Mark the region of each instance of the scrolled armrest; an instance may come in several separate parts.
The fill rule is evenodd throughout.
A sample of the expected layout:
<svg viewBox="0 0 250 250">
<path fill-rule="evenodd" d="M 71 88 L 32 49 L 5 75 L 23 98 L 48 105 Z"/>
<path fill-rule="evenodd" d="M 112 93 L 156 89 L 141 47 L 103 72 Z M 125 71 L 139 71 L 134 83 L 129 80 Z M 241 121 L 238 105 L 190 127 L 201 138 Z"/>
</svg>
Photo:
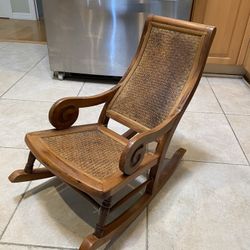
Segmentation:
<svg viewBox="0 0 250 250">
<path fill-rule="evenodd" d="M 119 163 L 119 167 L 122 172 L 127 175 L 131 175 L 132 174 L 139 168 L 142 161 L 146 152 L 146 145 L 149 143 L 154 141 L 166 133 L 173 128 L 173 126 L 177 118 L 180 114 L 180 111 L 178 111 L 173 115 L 171 116 L 163 123 L 149 131 L 144 132 L 140 134 L 138 134 L 131 139 L 129 141 L 122 153 L 120 159 Z"/>
<path fill-rule="evenodd" d="M 130 141 L 129 142 L 122 153 L 119 164 L 119 167 L 122 172 L 127 175 L 130 175 L 136 171 L 140 165 L 140 164 L 142 161 L 146 152 L 146 144 L 139 140 L 134 141 L 134 140 Z"/>
<path fill-rule="evenodd" d="M 100 104 L 105 103 L 111 100 L 111 99 L 119 88 L 119 86 L 118 85 L 113 88 L 107 91 L 97 95 L 86 97 L 69 97 L 60 99 L 53 104 L 49 112 L 49 120 L 52 125 L 57 129 L 65 129 L 70 127 L 77 120 L 79 113 L 79 108 L 81 108 L 93 106 Z"/>
</svg>

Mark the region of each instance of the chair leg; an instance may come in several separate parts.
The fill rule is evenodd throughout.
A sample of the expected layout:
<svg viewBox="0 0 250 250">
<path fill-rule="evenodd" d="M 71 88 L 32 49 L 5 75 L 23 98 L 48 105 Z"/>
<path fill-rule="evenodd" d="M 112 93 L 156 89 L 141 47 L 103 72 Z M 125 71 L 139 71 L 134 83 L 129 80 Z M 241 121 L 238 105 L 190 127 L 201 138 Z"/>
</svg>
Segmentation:
<svg viewBox="0 0 250 250">
<path fill-rule="evenodd" d="M 99 238 L 103 236 L 104 232 L 104 229 L 106 221 L 110 211 L 111 205 L 111 198 L 104 200 L 102 204 L 99 209 L 99 221 L 97 222 L 94 234 L 96 236 Z"/>
<path fill-rule="evenodd" d="M 87 236 L 83 241 L 79 249 L 80 250 L 95 250 L 106 243 L 108 243 L 112 240 L 115 239 L 121 235 L 123 231 L 125 231 L 130 224 L 135 220 L 146 207 L 149 203 L 153 197 L 153 196 L 145 193 L 134 205 L 127 210 L 121 215 L 113 221 L 107 225 L 103 227 L 102 235 L 101 237 L 97 237 L 96 232 Z"/>
<path fill-rule="evenodd" d="M 33 166 L 36 159 L 34 155 L 30 152 L 28 158 L 28 160 L 23 170 L 17 170 L 10 174 L 9 179 L 10 181 L 14 183 L 19 182 L 23 182 L 28 181 L 41 179 L 51 177 L 55 175 L 49 171 L 49 170 L 45 168 L 33 169 Z"/>
<path fill-rule="evenodd" d="M 33 170 L 34 163 L 36 159 L 34 155 L 33 156 L 32 152 L 30 152 L 28 158 L 28 160 L 25 166 L 24 171 L 25 172 L 31 174 Z"/>
<path fill-rule="evenodd" d="M 96 249 L 103 244 L 109 240 L 108 237 L 104 237 L 105 231 L 105 224 L 110 211 L 111 205 L 111 200 L 112 198 L 110 197 L 102 202 L 102 204 L 99 209 L 99 217 L 94 233 L 86 237 L 81 245 L 79 249 L 82 250 L 87 250 Z"/>
</svg>

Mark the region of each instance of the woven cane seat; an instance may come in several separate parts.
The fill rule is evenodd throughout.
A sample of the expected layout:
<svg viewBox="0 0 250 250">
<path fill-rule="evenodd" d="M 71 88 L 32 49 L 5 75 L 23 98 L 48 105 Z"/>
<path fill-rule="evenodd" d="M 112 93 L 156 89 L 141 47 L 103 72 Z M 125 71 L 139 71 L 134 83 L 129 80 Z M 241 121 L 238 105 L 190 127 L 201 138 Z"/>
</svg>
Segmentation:
<svg viewBox="0 0 250 250">
<path fill-rule="evenodd" d="M 112 131 L 105 127 L 94 124 L 95 125 L 88 125 L 73 127 L 66 131 L 60 130 L 49 130 L 30 133 L 26 135 L 26 142 L 36 157 L 41 162 L 52 172 L 60 177 L 65 178 L 65 172 L 73 183 L 68 180 L 66 181 L 76 187 L 76 182 L 88 186 L 93 186 L 93 189 L 103 192 L 105 189 L 105 183 L 109 183 L 113 180 L 114 187 L 126 178 L 120 170 L 119 167 L 119 161 L 123 150 L 128 142 L 127 139 Z M 156 158 L 150 153 L 146 159 L 146 161 L 155 160 Z M 109 185 L 109 190 L 105 191 L 109 191 L 113 187 Z"/>
<path fill-rule="evenodd" d="M 108 177 L 116 172 L 120 171 L 118 166 L 120 155 L 125 146 L 112 138 L 111 138 L 99 130 L 87 130 L 85 131 L 80 131 L 63 135 L 55 135 L 43 137 L 44 142 L 54 153 L 58 155 L 67 162 L 85 173 L 94 177 L 101 180 Z"/>
<path fill-rule="evenodd" d="M 120 173 L 119 166 L 119 158 L 126 144 L 126 140 L 117 134 L 112 138 L 106 134 L 105 135 L 104 129 L 100 129 L 96 126 L 82 126 L 73 128 L 65 133 L 54 130 L 41 132 L 31 133 L 26 136 L 31 141 L 38 139 L 44 149 L 48 149 L 56 155 L 63 161 L 76 170 L 80 171 L 99 180 L 102 180 L 116 173 Z M 117 139 L 121 137 L 119 142 Z"/>
</svg>

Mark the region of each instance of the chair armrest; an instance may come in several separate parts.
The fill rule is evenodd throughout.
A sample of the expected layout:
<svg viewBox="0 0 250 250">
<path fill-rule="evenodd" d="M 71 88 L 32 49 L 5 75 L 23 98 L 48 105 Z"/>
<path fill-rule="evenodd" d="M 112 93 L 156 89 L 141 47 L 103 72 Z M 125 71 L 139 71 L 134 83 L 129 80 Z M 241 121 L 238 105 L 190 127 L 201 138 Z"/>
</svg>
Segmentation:
<svg viewBox="0 0 250 250">
<path fill-rule="evenodd" d="M 97 95 L 85 97 L 68 97 L 60 99 L 54 103 L 50 109 L 49 114 L 49 120 L 52 125 L 57 129 L 65 129 L 70 127 L 77 120 L 79 113 L 79 108 L 89 107 L 108 102 L 110 101 L 119 88 L 119 85 L 116 85 L 116 86 L 107 91 Z"/>
<path fill-rule="evenodd" d="M 181 113 L 181 111 L 179 110 L 172 115 L 166 120 L 163 123 L 148 131 L 138 134 L 131 139 L 129 141 L 122 153 L 120 159 L 119 163 L 119 167 L 122 172 L 127 175 L 131 175 L 132 174 L 139 168 L 142 161 L 146 152 L 146 145 L 149 143 L 154 141 L 165 134 L 173 128 L 173 126 Z"/>
</svg>

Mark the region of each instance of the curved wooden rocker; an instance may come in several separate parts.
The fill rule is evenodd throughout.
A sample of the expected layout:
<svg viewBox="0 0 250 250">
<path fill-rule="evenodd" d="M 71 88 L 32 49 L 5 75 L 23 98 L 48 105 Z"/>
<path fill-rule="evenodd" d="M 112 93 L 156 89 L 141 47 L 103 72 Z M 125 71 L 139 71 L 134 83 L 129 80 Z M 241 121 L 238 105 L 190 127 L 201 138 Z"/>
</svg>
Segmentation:
<svg viewBox="0 0 250 250">
<path fill-rule="evenodd" d="M 151 15 L 146 22 L 138 50 L 128 70 L 117 86 L 99 95 L 88 97 L 72 97 L 60 99 L 52 107 L 49 113 L 49 120 L 56 129 L 26 134 L 25 140 L 31 152 L 24 170 L 17 170 L 9 176 L 11 182 L 27 181 L 50 177 L 55 175 L 81 192 L 99 209 L 99 216 L 94 233 L 86 237 L 80 247 L 81 250 L 96 249 L 103 244 L 118 237 L 145 208 L 172 174 L 185 152 L 183 148 L 179 148 L 169 161 L 164 158 L 174 132 L 198 85 L 215 32 L 215 27 Z M 80 108 L 101 104 L 105 103 L 97 123 L 83 126 L 72 126 L 78 117 Z M 144 191 L 137 202 L 111 222 L 107 222 L 107 216 L 140 191 Z M 124 188 L 133 180 L 147 172 L 147 179 L 118 201 L 114 203 L 113 198 L 118 191 Z M 109 129 L 108 124 L 110 117 L 131 129 L 124 134 L 120 135 Z M 157 142 L 156 152 L 147 152 L 146 147 L 149 142 Z M 46 168 L 40 169 L 32 169 L 35 159 L 39 160 Z"/>
</svg>

